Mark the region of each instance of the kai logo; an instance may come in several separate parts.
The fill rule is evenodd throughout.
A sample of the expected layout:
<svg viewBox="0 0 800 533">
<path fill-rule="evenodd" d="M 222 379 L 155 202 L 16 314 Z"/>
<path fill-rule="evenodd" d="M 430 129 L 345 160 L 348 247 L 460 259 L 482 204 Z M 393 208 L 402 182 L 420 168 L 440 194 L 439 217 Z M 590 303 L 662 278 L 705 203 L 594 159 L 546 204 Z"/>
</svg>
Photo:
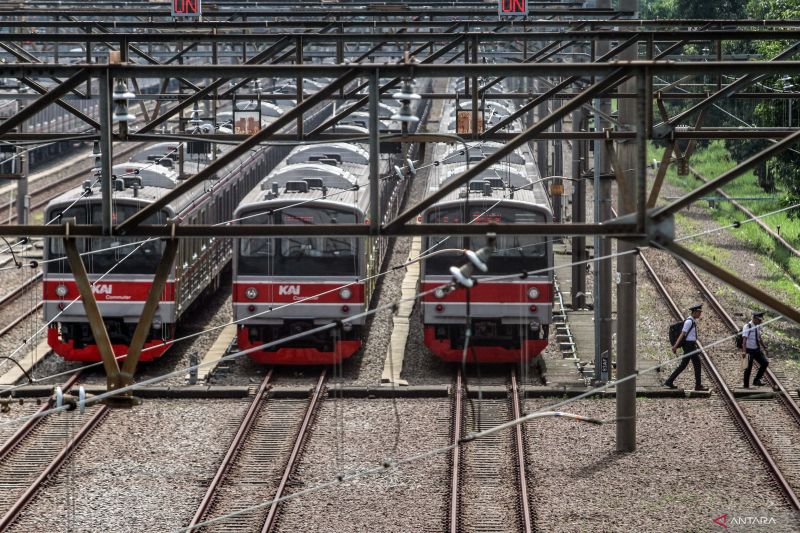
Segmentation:
<svg viewBox="0 0 800 533">
<path fill-rule="evenodd" d="M 111 295 L 113 291 L 113 286 L 109 284 L 96 284 L 92 286 L 92 290 L 93 294 Z"/>
<path fill-rule="evenodd" d="M 278 295 L 283 296 L 290 295 L 294 295 L 296 296 L 300 294 L 300 285 L 280 285 L 278 288 Z"/>
</svg>

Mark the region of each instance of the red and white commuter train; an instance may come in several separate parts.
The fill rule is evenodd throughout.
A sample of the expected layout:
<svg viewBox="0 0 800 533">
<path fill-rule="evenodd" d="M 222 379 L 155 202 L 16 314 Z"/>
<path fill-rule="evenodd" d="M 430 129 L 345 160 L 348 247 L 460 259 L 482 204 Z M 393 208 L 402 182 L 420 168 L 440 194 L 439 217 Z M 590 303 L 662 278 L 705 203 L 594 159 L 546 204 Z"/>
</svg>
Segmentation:
<svg viewBox="0 0 800 533">
<path fill-rule="evenodd" d="M 552 221 L 552 212 L 529 145 L 523 146 L 423 212 L 421 217 L 424 222 L 437 224 L 466 223 L 476 225 L 476 235 L 461 237 L 448 236 L 444 225 L 441 237 L 425 237 L 422 242 L 423 255 L 432 254 L 422 262 L 420 283 L 424 342 L 434 355 L 448 362 L 483 363 L 517 363 L 535 357 L 547 347 L 552 313 L 553 291 L 553 253 L 551 240 L 544 236 L 520 235 L 499 235 L 486 273 L 477 272 L 474 276 L 476 283 L 471 289 L 442 290 L 453 279 L 448 268 L 466 263 L 462 250 L 477 250 L 487 245 L 485 224 L 546 223 Z M 444 181 L 466 170 L 468 161 L 475 162 L 494 152 L 502 145 L 486 141 L 468 151 L 458 148 L 445 155 L 431 173 L 428 182 L 430 192 L 437 191 Z M 468 341 L 466 333 L 468 324 L 471 334 Z M 451 120 L 446 127 L 452 127 L 456 121 Z"/>
<path fill-rule="evenodd" d="M 365 312 L 369 304 L 385 248 L 374 238 L 316 237 L 241 238 L 234 261 L 233 316 L 239 322 L 238 345 L 240 349 L 248 349 L 271 343 L 325 324 Z M 243 200 L 234 215 L 239 224 L 303 225 L 308 224 L 367 224 L 370 210 L 369 155 L 360 145 L 339 143 L 299 146 L 252 191 Z M 248 353 L 258 363 L 281 364 L 331 364 L 350 357 L 360 348 L 365 317 L 348 322 L 342 330 L 329 330 Z M 401 178 L 382 179 L 383 193 L 390 197 L 400 196 Z"/>
<path fill-rule="evenodd" d="M 164 246 L 162 240 L 115 237 L 78 239 L 78 245 L 116 356 L 126 354 L 153 280 Z M 141 356 L 143 362 L 162 356 L 174 337 L 176 323 L 206 288 L 217 285 L 220 272 L 231 259 L 233 247 L 231 239 L 184 239 L 181 243 Z M 100 356 L 60 239 L 46 239 L 43 267 L 44 319 L 49 322 L 48 343 L 55 353 L 70 361 L 100 361 Z M 242 197 L 286 153 L 285 149 L 268 148 L 252 152 L 227 166 L 214 178 L 168 205 L 144 224 L 164 224 L 170 219 L 201 224 L 212 224 L 229 220 Z M 113 221 L 120 223 L 143 207 L 161 197 L 179 183 L 177 172 L 158 163 L 155 153 L 174 154 L 174 146 L 164 142 L 162 146 L 146 149 L 131 162 L 114 166 Z M 99 223 L 102 208 L 100 190 L 87 181 L 83 187 L 74 189 L 52 200 L 46 208 L 45 220 L 75 218 L 77 224 Z M 209 162 L 210 157 L 200 155 L 184 164 L 194 172 Z"/>
</svg>

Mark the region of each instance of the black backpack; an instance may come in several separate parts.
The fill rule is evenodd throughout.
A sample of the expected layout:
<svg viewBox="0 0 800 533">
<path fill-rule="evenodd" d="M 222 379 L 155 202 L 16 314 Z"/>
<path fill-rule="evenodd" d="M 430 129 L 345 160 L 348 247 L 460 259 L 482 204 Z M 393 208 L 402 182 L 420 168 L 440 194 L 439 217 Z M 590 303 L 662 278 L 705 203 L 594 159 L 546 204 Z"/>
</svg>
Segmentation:
<svg viewBox="0 0 800 533">
<path fill-rule="evenodd" d="M 668 334 L 670 345 L 674 346 L 680 335 L 682 331 L 685 320 L 672 324 L 669 328 Z M 691 331 L 691 328 L 694 328 L 696 324 L 692 319 L 692 325 L 689 331 Z"/>
<path fill-rule="evenodd" d="M 735 337 L 735 342 L 736 348 L 741 350 L 744 346 L 744 342 L 741 328 L 737 333 Z M 749 321 L 748 324 L 750 324 Z"/>
</svg>

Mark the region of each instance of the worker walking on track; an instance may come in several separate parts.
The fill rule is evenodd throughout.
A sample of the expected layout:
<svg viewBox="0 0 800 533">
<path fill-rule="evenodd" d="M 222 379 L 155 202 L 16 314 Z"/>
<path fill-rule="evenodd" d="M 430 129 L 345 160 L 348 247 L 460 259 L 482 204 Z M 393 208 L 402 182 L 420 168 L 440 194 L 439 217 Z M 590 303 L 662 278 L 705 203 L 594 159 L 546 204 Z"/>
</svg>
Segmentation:
<svg viewBox="0 0 800 533">
<path fill-rule="evenodd" d="M 692 355 L 683 358 L 678 366 L 664 383 L 665 386 L 671 389 L 678 388 L 674 383 L 675 379 L 679 376 L 688 365 L 690 360 L 693 364 L 695 377 L 695 391 L 706 391 L 708 389 L 702 385 L 702 372 L 700 359 L 697 346 L 697 321 L 700 317 L 702 313 L 702 303 L 689 308 L 691 315 L 685 319 L 681 332 L 672 348 L 672 353 L 677 353 L 678 348 L 683 348 L 683 353 Z"/>
<path fill-rule="evenodd" d="M 749 388 L 749 380 L 752 370 L 753 362 L 757 361 L 759 365 L 759 369 L 753 382 L 753 386 L 765 386 L 766 384 L 762 382 L 762 378 L 768 366 L 769 362 L 767 357 L 768 350 L 761 336 L 761 328 L 758 326 L 762 323 L 764 314 L 763 312 L 753 312 L 752 320 L 744 325 L 742 331 L 742 342 L 743 356 L 748 358 L 746 367 L 744 371 L 744 388 Z"/>
</svg>

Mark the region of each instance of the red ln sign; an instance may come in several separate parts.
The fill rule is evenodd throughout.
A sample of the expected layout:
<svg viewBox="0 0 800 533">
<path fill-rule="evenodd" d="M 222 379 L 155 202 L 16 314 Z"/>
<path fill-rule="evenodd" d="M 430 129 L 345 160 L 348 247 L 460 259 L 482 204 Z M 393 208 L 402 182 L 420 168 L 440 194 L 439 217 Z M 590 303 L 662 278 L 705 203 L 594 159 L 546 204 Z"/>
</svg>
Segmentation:
<svg viewBox="0 0 800 533">
<path fill-rule="evenodd" d="M 172 4 L 171 15 L 174 17 L 198 17 L 202 15 L 201 0 L 172 0 Z"/>
<path fill-rule="evenodd" d="M 527 16 L 528 12 L 527 0 L 498 0 L 498 16 Z"/>
</svg>

